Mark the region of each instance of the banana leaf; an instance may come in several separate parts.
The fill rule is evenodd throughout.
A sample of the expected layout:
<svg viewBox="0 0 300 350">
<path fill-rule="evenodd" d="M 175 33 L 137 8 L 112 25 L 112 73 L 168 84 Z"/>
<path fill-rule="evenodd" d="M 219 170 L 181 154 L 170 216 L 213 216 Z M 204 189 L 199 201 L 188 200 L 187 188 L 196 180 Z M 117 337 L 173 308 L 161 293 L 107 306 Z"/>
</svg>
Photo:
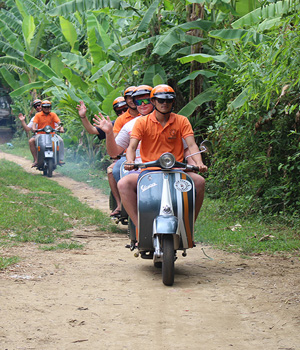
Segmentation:
<svg viewBox="0 0 300 350">
<path fill-rule="evenodd" d="M 228 41 L 232 40 L 233 41 L 241 41 L 245 43 L 250 42 L 251 42 L 256 45 L 260 44 L 260 43 L 272 40 L 270 37 L 259 33 L 258 32 L 253 30 L 233 29 L 223 29 L 221 30 L 214 30 L 210 32 L 209 31 L 209 36 L 215 38 L 222 40 Z"/>
<path fill-rule="evenodd" d="M 1 67 L 0 69 L 0 73 L 9 86 L 14 89 L 18 89 L 19 87 L 19 85 L 15 78 L 6 68 L 7 67 Z"/>
<path fill-rule="evenodd" d="M 145 32 L 148 30 L 149 26 L 154 14 L 156 11 L 160 3 L 160 0 L 155 0 L 150 6 L 144 16 L 138 28 L 137 27 L 137 31 L 144 32 Z"/>
<path fill-rule="evenodd" d="M 215 89 L 211 88 L 212 89 L 208 89 L 204 92 L 198 95 L 191 101 L 181 109 L 178 113 L 187 117 L 189 117 L 196 109 L 198 107 L 207 102 L 216 100 L 218 96 L 217 91 L 216 93 Z"/>
<path fill-rule="evenodd" d="M 77 34 L 75 26 L 72 23 L 61 16 L 59 18 L 62 33 L 65 38 L 69 43 L 72 49 L 74 48 L 74 45 L 77 40 Z"/>
<path fill-rule="evenodd" d="M 192 61 L 196 61 L 202 63 L 206 63 L 211 61 L 215 61 L 225 63 L 228 61 L 228 56 L 224 54 L 225 55 L 217 55 L 199 54 L 192 54 L 178 59 L 182 64 L 191 62 Z"/>
<path fill-rule="evenodd" d="M 50 79 L 53 77 L 58 77 L 54 70 L 53 70 L 47 65 L 41 61 L 36 58 L 25 53 L 24 55 L 24 59 L 26 62 L 40 71 L 44 74 Z"/>
<path fill-rule="evenodd" d="M 97 71 L 89 80 L 91 82 L 95 81 L 100 78 L 103 74 L 104 73 L 108 72 L 115 64 L 115 62 L 113 61 L 111 61 Z"/>
<path fill-rule="evenodd" d="M 52 9 L 48 12 L 50 16 L 63 16 L 68 17 L 70 13 L 74 13 L 77 11 L 80 13 L 84 13 L 88 10 L 92 10 L 94 11 L 100 9 L 107 8 L 116 9 L 131 8 L 131 6 L 124 1 L 120 0 L 73 0 L 58 6 Z"/>
<path fill-rule="evenodd" d="M 31 90 L 36 89 L 43 89 L 45 84 L 45 82 L 35 82 L 23 86 L 17 89 L 10 93 L 10 95 L 12 98 L 20 96 L 25 93 Z"/>
<path fill-rule="evenodd" d="M 190 74 L 184 78 L 179 81 L 178 80 L 178 84 L 182 84 L 189 80 L 194 80 L 200 75 L 202 75 L 206 77 L 207 78 L 209 78 L 218 75 L 214 72 L 205 70 L 196 70 L 198 71 L 194 71 Z"/>
</svg>

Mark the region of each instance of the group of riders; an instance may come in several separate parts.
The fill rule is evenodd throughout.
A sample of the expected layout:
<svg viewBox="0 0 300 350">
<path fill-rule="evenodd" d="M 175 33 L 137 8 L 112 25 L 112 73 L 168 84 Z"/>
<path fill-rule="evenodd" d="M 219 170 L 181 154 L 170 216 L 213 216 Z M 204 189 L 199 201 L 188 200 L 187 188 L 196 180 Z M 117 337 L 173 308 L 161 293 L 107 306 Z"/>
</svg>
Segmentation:
<svg viewBox="0 0 300 350">
<path fill-rule="evenodd" d="M 79 116 L 84 127 L 89 134 L 97 135 L 100 140 L 105 139 L 107 152 L 114 160 L 107 170 L 109 184 L 117 205 L 110 215 L 116 217 L 120 214 L 122 204 L 135 226 L 137 226 L 137 182 L 140 175 L 140 170 L 135 170 L 134 163 L 139 163 L 153 161 L 159 158 L 162 153 L 169 152 L 175 155 L 176 161 L 182 162 L 185 157 L 189 155 L 188 162 L 198 167 L 201 173 L 207 171 L 207 167 L 203 163 L 199 149 L 195 141 L 192 127 L 188 119 L 184 116 L 173 113 L 176 96 L 175 91 L 169 85 L 161 84 L 153 88 L 147 85 L 131 86 L 125 89 L 124 94 L 113 101 L 113 108 L 117 116 L 116 121 L 111 121 L 109 116 L 104 116 L 100 113 L 94 116 L 92 124 L 86 116 L 87 108 L 83 101 L 79 101 L 77 108 Z M 57 114 L 51 111 L 51 102 L 47 100 L 42 101 L 37 99 L 33 101 L 33 106 L 36 111 L 35 116 L 26 124 L 24 115 L 20 113 L 19 118 L 23 127 L 27 132 L 31 130 L 36 134 L 29 139 L 29 146 L 34 160 L 32 166 L 37 166 L 37 141 L 42 129 L 47 125 L 62 132 L 64 131 Z M 196 192 L 195 209 L 195 221 L 200 210 L 204 197 L 205 179 L 197 173 L 190 173 L 195 185 Z M 64 154 L 63 141 L 60 137 L 60 155 L 59 164 L 64 164 Z M 128 174 L 120 179 L 120 169 L 124 161 Z"/>
</svg>

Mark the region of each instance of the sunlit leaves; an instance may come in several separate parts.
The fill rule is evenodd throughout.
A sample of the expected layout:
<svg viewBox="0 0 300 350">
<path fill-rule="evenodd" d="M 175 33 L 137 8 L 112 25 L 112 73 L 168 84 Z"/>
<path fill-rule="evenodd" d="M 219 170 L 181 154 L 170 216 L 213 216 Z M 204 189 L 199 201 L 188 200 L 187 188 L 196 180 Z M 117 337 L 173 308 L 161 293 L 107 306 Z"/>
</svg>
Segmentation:
<svg viewBox="0 0 300 350">
<path fill-rule="evenodd" d="M 237 28 L 248 27 L 253 26 L 261 22 L 266 19 L 276 18 L 277 17 L 281 17 L 286 14 L 293 12 L 295 12 L 296 8 L 300 9 L 300 0 L 286 0 L 284 1 L 278 1 L 267 5 L 260 8 L 258 8 L 232 23 L 232 28 Z"/>
<path fill-rule="evenodd" d="M 74 45 L 77 40 L 77 34 L 75 26 L 69 21 L 64 18 L 65 17 L 60 16 L 59 19 L 62 32 L 62 33 L 67 41 L 70 43 L 72 49 L 74 49 Z"/>
</svg>

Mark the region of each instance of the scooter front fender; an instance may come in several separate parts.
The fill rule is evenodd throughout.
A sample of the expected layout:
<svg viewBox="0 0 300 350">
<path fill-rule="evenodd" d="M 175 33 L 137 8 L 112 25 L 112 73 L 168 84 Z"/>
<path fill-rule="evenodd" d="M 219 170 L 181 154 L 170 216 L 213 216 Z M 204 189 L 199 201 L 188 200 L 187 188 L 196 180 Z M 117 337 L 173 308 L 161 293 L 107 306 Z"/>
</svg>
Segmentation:
<svg viewBox="0 0 300 350">
<path fill-rule="evenodd" d="M 178 221 L 177 217 L 168 215 L 169 216 L 159 215 L 154 219 L 153 224 L 153 234 L 176 234 L 178 226 Z"/>
</svg>

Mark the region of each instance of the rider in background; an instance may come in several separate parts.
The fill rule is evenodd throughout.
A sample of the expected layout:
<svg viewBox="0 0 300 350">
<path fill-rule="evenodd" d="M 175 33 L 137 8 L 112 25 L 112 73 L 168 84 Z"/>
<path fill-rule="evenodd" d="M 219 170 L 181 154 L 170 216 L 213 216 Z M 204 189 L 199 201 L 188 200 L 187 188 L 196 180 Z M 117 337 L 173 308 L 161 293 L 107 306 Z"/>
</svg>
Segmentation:
<svg viewBox="0 0 300 350">
<path fill-rule="evenodd" d="M 108 154 L 113 158 L 120 154 L 124 152 L 128 146 L 130 141 L 130 135 L 134 124 L 141 116 L 150 114 L 153 110 L 153 106 L 150 101 L 150 94 L 152 90 L 152 87 L 147 85 L 142 85 L 137 87 L 133 90 L 132 97 L 134 103 L 137 107 L 137 109 L 140 114 L 135 118 L 126 123 L 122 128 L 116 137 L 114 137 L 113 130 L 109 116 L 105 118 L 103 115 L 95 116 L 94 121 L 94 125 L 102 129 L 106 134 L 106 145 Z M 125 160 L 125 155 L 123 160 L 119 162 L 123 163 Z M 137 149 L 137 157 L 139 157 L 139 152 Z M 118 176 L 117 181 L 121 178 Z"/>
<path fill-rule="evenodd" d="M 150 94 L 151 100 L 155 110 L 149 115 L 141 117 L 136 121 L 131 134 L 130 143 L 126 153 L 127 163 L 124 168 L 128 170 L 133 170 L 133 165 L 129 165 L 135 162 L 136 148 L 141 140 L 140 153 L 143 162 L 147 162 L 157 160 L 163 153 L 168 152 L 173 153 L 177 161 L 183 162 L 184 147 L 182 139 L 184 139 L 195 165 L 199 167 L 199 171 L 203 172 L 207 171 L 207 167 L 202 162 L 201 154 L 194 154 L 200 151 L 194 139 L 194 133 L 188 119 L 184 116 L 175 114 L 172 111 L 176 96 L 175 92 L 170 86 L 162 84 L 155 87 Z M 122 178 L 118 183 L 118 187 L 124 207 L 136 227 L 138 223 L 137 210 L 137 186 L 138 174 L 132 173 Z M 190 173 L 195 185 L 196 192 L 195 211 L 195 220 L 199 212 L 204 198 L 205 182 L 203 177 L 195 173 Z"/>
<path fill-rule="evenodd" d="M 86 113 L 87 109 L 83 101 L 79 101 L 79 105 L 77 105 L 77 107 L 78 113 L 84 127 L 89 134 L 93 135 L 97 135 L 100 141 L 106 138 L 105 132 L 102 131 L 99 127 L 95 126 L 92 125 L 86 116 Z M 125 97 L 117 97 L 113 102 L 113 108 L 115 112 L 118 117 L 125 113 L 128 109 L 128 107 L 124 98 Z"/>
<path fill-rule="evenodd" d="M 55 129 L 59 130 L 60 132 L 64 132 L 63 128 L 60 124 L 60 120 L 55 112 L 51 112 L 51 102 L 47 100 L 43 100 L 41 104 L 42 110 L 41 112 L 36 113 L 35 118 L 34 116 L 32 131 L 35 132 L 39 129 L 41 129 L 48 125 Z M 39 135 L 45 132 L 37 132 L 37 135 L 35 139 L 35 148 L 33 156 L 34 156 L 34 162 L 31 167 L 36 167 L 38 163 L 37 162 L 37 147 Z M 60 153 L 59 151 L 60 158 L 60 162 L 62 165 L 64 158 L 64 146 L 62 138 L 58 135 L 59 141 L 59 145 Z"/>
<path fill-rule="evenodd" d="M 21 113 L 20 112 L 18 116 L 21 123 L 21 124 L 23 128 L 26 132 L 27 133 L 31 131 L 32 131 L 34 117 L 33 116 L 28 124 L 25 123 L 26 117 Z M 29 139 L 28 144 L 29 142 L 29 147 L 33 157 L 33 159 L 36 151 L 35 142 L 35 136 L 37 135 L 34 135 Z M 33 102 L 33 106 L 37 113 L 42 111 L 41 103 L 43 102 L 39 99 L 35 99 Z"/>
<path fill-rule="evenodd" d="M 87 109 L 83 101 L 79 101 L 79 105 L 77 105 L 78 113 L 84 127 L 89 134 L 93 134 L 97 135 L 100 141 L 106 138 L 106 134 L 102 129 L 97 126 L 93 126 L 90 122 L 86 116 Z M 116 200 L 117 205 L 117 209 L 112 212 L 112 216 L 115 215 L 115 211 L 121 206 L 120 201 L 120 196 L 117 187 L 117 183 L 113 176 L 112 169 L 115 163 L 114 161 L 107 169 L 108 181 L 113 195 Z M 113 108 L 115 112 L 118 117 L 117 120 L 128 110 L 128 106 L 123 96 L 116 98 L 113 102 Z"/>
</svg>

